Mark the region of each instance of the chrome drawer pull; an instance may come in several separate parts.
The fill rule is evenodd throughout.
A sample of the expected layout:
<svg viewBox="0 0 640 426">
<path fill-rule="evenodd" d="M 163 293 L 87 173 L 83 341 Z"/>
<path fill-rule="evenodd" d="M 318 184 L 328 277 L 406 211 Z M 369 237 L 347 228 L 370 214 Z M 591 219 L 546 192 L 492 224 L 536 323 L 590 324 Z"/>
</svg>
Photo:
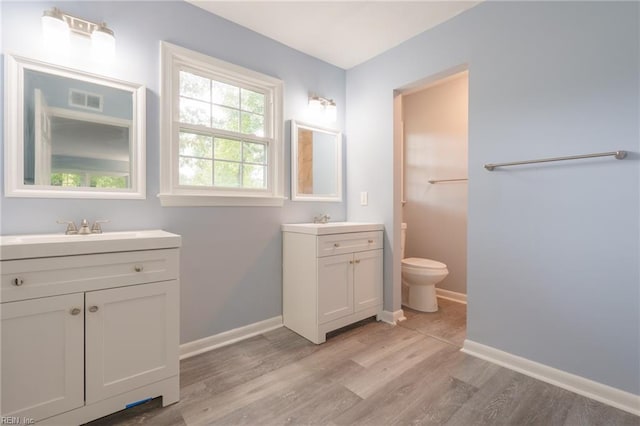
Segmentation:
<svg viewBox="0 0 640 426">
<path fill-rule="evenodd" d="M 70 310 L 70 314 L 75 316 L 79 314 L 80 314 L 81 310 L 80 308 L 74 308 Z"/>
<path fill-rule="evenodd" d="M 24 280 L 22 278 L 18 277 L 17 277 L 13 279 L 12 282 L 15 286 L 20 286 L 24 284 Z"/>
<path fill-rule="evenodd" d="M 374 240 L 373 239 L 369 239 L 368 242 L 368 243 L 372 244 L 370 243 L 374 243 Z"/>
<path fill-rule="evenodd" d="M 89 309 L 89 311 L 93 313 L 98 311 L 99 307 L 98 309 L 98 306 L 94 306 L 96 305 L 92 306 Z"/>
<path fill-rule="evenodd" d="M 142 272 L 143 270 L 143 266 L 141 265 L 135 265 L 134 270 L 137 272 Z"/>
<path fill-rule="evenodd" d="M 340 244 L 338 243 L 334 243 L 334 247 L 338 248 L 339 246 L 340 248 Z"/>
</svg>

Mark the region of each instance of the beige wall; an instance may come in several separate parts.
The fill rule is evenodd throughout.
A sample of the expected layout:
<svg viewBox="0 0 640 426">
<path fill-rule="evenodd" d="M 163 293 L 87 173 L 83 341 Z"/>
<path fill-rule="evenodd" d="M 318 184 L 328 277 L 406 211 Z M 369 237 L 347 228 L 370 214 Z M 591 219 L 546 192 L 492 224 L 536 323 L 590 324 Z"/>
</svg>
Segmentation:
<svg viewBox="0 0 640 426">
<path fill-rule="evenodd" d="M 408 225 L 405 257 L 422 257 L 447 263 L 449 276 L 437 286 L 440 288 L 466 294 L 467 212 L 467 182 L 428 184 L 429 179 L 467 178 L 468 159 L 468 73 L 466 72 L 420 91 L 403 96 L 404 142 L 404 179 L 406 204 L 403 209 L 403 219 Z"/>
</svg>

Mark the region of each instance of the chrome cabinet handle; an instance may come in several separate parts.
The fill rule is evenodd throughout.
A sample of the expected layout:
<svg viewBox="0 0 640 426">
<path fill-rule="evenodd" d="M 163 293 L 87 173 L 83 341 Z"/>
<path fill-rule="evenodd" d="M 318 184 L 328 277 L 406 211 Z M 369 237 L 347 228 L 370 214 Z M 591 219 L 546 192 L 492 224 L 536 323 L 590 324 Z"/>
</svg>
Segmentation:
<svg viewBox="0 0 640 426">
<path fill-rule="evenodd" d="M 360 263 L 360 259 L 358 259 L 354 261 L 356 262 L 354 263 L 359 264 Z"/>
<path fill-rule="evenodd" d="M 138 272 L 142 272 L 143 270 L 143 265 L 135 265 L 134 268 L 135 271 Z"/>
<path fill-rule="evenodd" d="M 17 277 L 13 279 L 12 282 L 15 286 L 20 286 L 24 284 L 24 280 L 22 278 L 18 277 Z"/>
<path fill-rule="evenodd" d="M 354 264 L 354 262 L 355 261 L 351 260 L 350 259 L 349 264 Z"/>
<path fill-rule="evenodd" d="M 99 310 L 98 306 L 94 306 L 96 305 L 92 306 L 88 309 L 88 311 L 93 313 L 98 311 Z"/>
<path fill-rule="evenodd" d="M 338 243 L 334 243 L 334 247 L 338 248 L 339 246 L 340 248 L 340 244 Z"/>
<path fill-rule="evenodd" d="M 75 316 L 81 313 L 81 309 L 79 308 L 73 308 L 70 310 L 70 314 Z"/>
</svg>

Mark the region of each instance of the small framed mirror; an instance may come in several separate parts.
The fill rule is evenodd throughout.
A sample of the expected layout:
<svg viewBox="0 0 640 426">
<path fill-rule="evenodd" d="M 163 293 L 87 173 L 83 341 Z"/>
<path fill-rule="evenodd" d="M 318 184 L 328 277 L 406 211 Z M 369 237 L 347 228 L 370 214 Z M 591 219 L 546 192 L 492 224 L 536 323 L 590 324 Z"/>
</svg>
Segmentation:
<svg viewBox="0 0 640 426">
<path fill-rule="evenodd" d="M 142 199 L 146 197 L 145 182 L 145 86 L 120 81 L 11 55 L 5 55 L 5 72 L 8 84 L 5 89 L 5 197 Z"/>
<path fill-rule="evenodd" d="M 326 201 L 337 202 L 342 201 L 342 137 L 339 131 L 291 120 L 291 153 L 292 172 L 291 176 L 292 188 L 292 201 Z"/>
</svg>

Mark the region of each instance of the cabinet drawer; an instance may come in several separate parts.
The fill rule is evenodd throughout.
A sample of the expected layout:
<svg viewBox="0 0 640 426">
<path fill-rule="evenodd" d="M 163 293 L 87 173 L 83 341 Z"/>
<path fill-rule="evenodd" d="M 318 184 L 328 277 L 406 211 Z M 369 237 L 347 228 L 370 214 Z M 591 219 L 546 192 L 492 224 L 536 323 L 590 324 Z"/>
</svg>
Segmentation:
<svg viewBox="0 0 640 426">
<path fill-rule="evenodd" d="M 178 249 L 164 249 L 141 251 L 45 258 L 5 261 L 1 263 L 2 268 L 0 302 L 6 302 L 69 293 L 80 292 L 145 283 L 178 279 Z"/>
<path fill-rule="evenodd" d="M 382 231 L 371 231 L 369 232 L 363 232 L 323 235 L 317 237 L 317 256 L 319 257 L 363 251 L 377 249 L 381 249 L 383 246 Z"/>
</svg>

